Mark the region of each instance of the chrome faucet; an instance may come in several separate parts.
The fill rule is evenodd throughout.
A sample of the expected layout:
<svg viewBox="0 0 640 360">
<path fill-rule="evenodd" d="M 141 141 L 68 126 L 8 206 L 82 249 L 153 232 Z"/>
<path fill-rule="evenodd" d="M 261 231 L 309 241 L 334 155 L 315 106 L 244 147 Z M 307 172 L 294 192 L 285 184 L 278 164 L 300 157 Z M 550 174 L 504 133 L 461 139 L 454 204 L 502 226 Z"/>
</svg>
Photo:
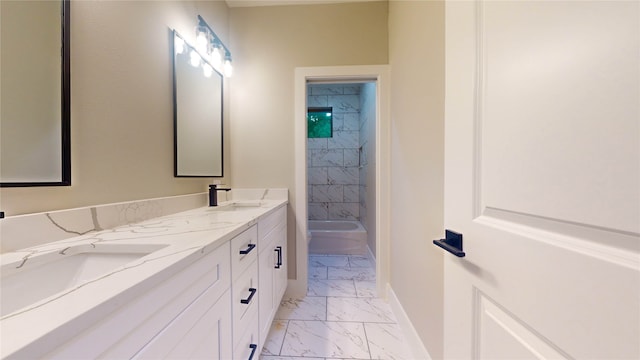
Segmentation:
<svg viewBox="0 0 640 360">
<path fill-rule="evenodd" d="M 209 186 L 209 206 L 216 206 L 218 205 L 217 192 L 220 191 L 229 191 L 232 189 L 228 188 L 217 188 L 217 185 L 213 184 Z"/>
</svg>

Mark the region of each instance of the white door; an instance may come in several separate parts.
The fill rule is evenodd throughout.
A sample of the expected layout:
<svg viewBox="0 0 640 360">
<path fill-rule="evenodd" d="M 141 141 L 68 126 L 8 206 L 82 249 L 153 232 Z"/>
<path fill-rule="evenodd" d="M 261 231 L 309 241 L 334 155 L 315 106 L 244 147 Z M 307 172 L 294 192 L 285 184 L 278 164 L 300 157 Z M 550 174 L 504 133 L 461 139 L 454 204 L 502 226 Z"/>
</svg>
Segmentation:
<svg viewBox="0 0 640 360">
<path fill-rule="evenodd" d="M 473 2 L 451 1 L 446 6 L 446 94 L 445 227 L 463 234 L 464 258 L 445 253 L 445 358 L 589 358 L 593 359 L 640 358 L 640 89 L 640 1 L 535 1 Z"/>
</svg>

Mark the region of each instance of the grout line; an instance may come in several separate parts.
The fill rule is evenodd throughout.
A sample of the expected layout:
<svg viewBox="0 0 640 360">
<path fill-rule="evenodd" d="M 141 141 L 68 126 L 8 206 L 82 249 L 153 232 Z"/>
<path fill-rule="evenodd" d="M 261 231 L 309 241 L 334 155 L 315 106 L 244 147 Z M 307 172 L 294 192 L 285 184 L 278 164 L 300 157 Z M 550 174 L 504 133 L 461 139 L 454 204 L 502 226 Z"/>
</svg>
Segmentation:
<svg viewBox="0 0 640 360">
<path fill-rule="evenodd" d="M 363 330 L 365 335 L 365 339 L 367 344 L 367 348 L 369 353 L 369 358 L 373 359 L 372 358 L 372 356 L 371 352 L 368 338 L 366 330 L 366 327 L 364 322 L 362 322 Z"/>
<path fill-rule="evenodd" d="M 355 281 L 357 280 L 353 279 L 352 278 L 353 285 L 355 292 L 356 298 L 360 298 L 360 297 L 358 293 L 357 287 Z"/>
<path fill-rule="evenodd" d="M 328 296 L 325 296 L 325 321 L 328 321 Z"/>
<path fill-rule="evenodd" d="M 369 324 L 390 325 L 398 325 L 398 323 L 396 322 L 386 322 L 372 321 L 340 320 L 314 320 L 316 319 L 311 320 L 291 319 L 289 319 L 285 321 L 307 322 L 338 323 L 364 323 Z"/>
<path fill-rule="evenodd" d="M 281 356 L 282 352 L 282 351 L 286 337 L 288 332 L 288 328 L 290 321 L 291 320 L 287 320 L 287 323 L 284 334 L 280 348 L 278 352 L 278 356 Z"/>
</svg>

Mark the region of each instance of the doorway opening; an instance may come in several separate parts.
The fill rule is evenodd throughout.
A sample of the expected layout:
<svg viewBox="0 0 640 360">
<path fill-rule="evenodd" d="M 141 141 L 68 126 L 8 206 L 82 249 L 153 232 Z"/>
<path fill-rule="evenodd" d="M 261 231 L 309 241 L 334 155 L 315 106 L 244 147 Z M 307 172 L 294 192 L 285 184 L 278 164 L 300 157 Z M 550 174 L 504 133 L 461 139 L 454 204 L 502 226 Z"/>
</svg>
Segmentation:
<svg viewBox="0 0 640 360">
<path fill-rule="evenodd" d="M 362 280 L 376 282 L 372 290 L 378 297 L 386 297 L 386 286 L 388 282 L 388 174 L 389 127 L 388 122 L 388 67 L 382 65 L 374 66 L 296 68 L 295 99 L 295 163 L 296 185 L 294 196 L 294 205 L 296 221 L 296 278 L 289 283 L 289 296 L 302 297 L 307 294 L 309 280 L 340 276 L 340 267 L 345 267 L 370 265 L 370 271 L 360 274 Z M 332 262 L 324 269 L 314 269 L 320 260 Z M 327 274 L 328 267 L 335 267 L 333 275 Z"/>
<path fill-rule="evenodd" d="M 356 279 L 360 281 L 375 281 L 375 178 L 375 159 L 376 81 L 338 83 L 309 81 L 307 85 L 307 187 L 309 254 L 309 280 L 339 280 Z"/>
</svg>

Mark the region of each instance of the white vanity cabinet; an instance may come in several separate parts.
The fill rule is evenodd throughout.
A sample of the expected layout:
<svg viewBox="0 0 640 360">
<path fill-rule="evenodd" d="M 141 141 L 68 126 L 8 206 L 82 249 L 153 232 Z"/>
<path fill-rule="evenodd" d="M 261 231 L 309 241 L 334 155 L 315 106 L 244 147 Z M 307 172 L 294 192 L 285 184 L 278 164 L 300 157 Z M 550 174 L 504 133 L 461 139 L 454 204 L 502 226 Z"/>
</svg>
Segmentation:
<svg viewBox="0 0 640 360">
<path fill-rule="evenodd" d="M 258 237 L 259 257 L 258 264 L 260 269 L 259 274 L 260 291 L 259 296 L 259 301 L 260 309 L 259 313 L 260 335 L 260 345 L 263 346 L 270 329 L 271 324 L 278 309 L 287 285 L 287 271 L 286 258 L 287 254 L 286 219 L 286 207 L 281 207 L 278 210 L 261 220 L 258 225 Z"/>
<path fill-rule="evenodd" d="M 206 247 L 188 248 L 188 259 L 169 275 L 150 271 L 148 278 L 118 295 L 118 301 L 110 302 L 107 309 L 99 309 L 99 315 L 93 316 L 89 326 L 63 344 L 56 337 L 66 331 L 77 331 L 69 327 L 56 329 L 59 333 L 44 337 L 6 358 L 89 359 L 188 359 L 257 360 L 287 284 L 286 249 L 286 204 L 265 215 L 256 216 L 245 224 L 246 229 L 229 240 L 213 239 L 207 244 L 224 241 L 208 253 L 203 253 Z"/>
</svg>

